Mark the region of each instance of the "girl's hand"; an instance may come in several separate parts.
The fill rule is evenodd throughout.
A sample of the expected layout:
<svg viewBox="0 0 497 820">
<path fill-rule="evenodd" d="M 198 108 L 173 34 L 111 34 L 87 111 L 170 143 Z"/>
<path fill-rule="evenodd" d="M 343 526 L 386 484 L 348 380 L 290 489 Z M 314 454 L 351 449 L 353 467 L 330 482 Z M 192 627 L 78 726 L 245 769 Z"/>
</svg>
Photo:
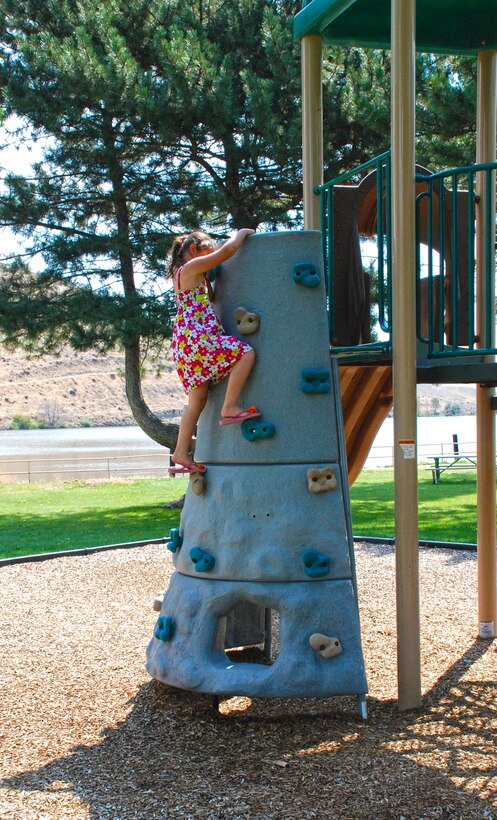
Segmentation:
<svg viewBox="0 0 497 820">
<path fill-rule="evenodd" d="M 237 250 L 248 236 L 256 232 L 252 229 L 247 228 L 243 228 L 238 230 L 234 236 L 228 242 L 232 242 L 235 250 Z"/>
<path fill-rule="evenodd" d="M 228 240 L 220 247 L 210 252 L 202 252 L 198 255 L 194 256 L 184 264 L 181 275 L 181 280 L 183 289 L 187 289 L 195 286 L 202 281 L 203 275 L 207 271 L 231 257 L 239 248 L 247 236 L 256 233 L 253 229 L 244 228 L 239 230 Z"/>
</svg>

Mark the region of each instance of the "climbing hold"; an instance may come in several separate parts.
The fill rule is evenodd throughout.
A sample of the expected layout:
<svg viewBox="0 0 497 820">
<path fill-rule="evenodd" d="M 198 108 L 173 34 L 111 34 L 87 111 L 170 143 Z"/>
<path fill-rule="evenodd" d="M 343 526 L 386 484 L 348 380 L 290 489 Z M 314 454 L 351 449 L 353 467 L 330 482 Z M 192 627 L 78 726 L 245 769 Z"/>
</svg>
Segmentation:
<svg viewBox="0 0 497 820">
<path fill-rule="evenodd" d="M 170 531 L 170 539 L 167 545 L 167 549 L 174 553 L 181 547 L 183 540 L 178 528 L 172 528 Z"/>
<path fill-rule="evenodd" d="M 256 313 L 248 311 L 248 310 L 242 307 L 238 307 L 235 311 L 234 315 L 236 320 L 237 328 L 238 332 L 246 335 L 254 333 L 258 330 L 260 323 L 259 317 Z"/>
<path fill-rule="evenodd" d="M 301 376 L 301 388 L 304 393 L 311 394 L 328 393 L 331 388 L 331 381 L 330 372 L 325 369 L 321 370 L 312 368 L 303 368 Z"/>
<path fill-rule="evenodd" d="M 160 612 L 161 610 L 164 598 L 164 592 L 160 593 L 158 593 L 155 598 L 153 604 L 153 610 L 156 611 Z"/>
<path fill-rule="evenodd" d="M 328 556 L 320 553 L 314 549 L 309 549 L 304 552 L 302 558 L 304 565 L 304 572 L 309 576 L 313 578 L 323 577 L 329 573 L 330 569 L 330 560 Z"/>
<path fill-rule="evenodd" d="M 154 633 L 154 637 L 167 643 L 173 637 L 174 631 L 174 622 L 172 618 L 168 616 L 159 616 Z"/>
<path fill-rule="evenodd" d="M 189 479 L 192 491 L 196 496 L 200 496 L 204 493 L 206 486 L 206 477 L 204 473 L 195 472 L 197 473 L 191 473 Z"/>
<path fill-rule="evenodd" d="M 293 266 L 293 278 L 296 283 L 308 288 L 316 288 L 320 282 L 320 277 L 315 267 L 312 263 L 299 263 Z"/>
<path fill-rule="evenodd" d="M 315 633 L 310 636 L 309 641 L 310 646 L 322 657 L 326 659 L 332 658 L 342 653 L 342 646 L 339 639 L 336 637 L 330 637 L 319 633 Z"/>
<path fill-rule="evenodd" d="M 337 486 L 337 481 L 333 467 L 327 467 L 321 468 L 316 467 L 307 469 L 308 486 L 311 493 L 319 493 L 334 490 Z"/>
<path fill-rule="evenodd" d="M 195 566 L 195 570 L 198 572 L 209 572 L 214 566 L 215 562 L 215 558 L 207 552 L 197 546 L 192 548 L 190 551 L 190 557 Z"/>
<path fill-rule="evenodd" d="M 275 433 L 275 428 L 272 423 L 260 421 L 254 419 L 250 419 L 243 422 L 241 426 L 241 431 L 243 435 L 248 441 L 253 442 L 258 439 L 265 439 L 273 437 Z"/>
</svg>

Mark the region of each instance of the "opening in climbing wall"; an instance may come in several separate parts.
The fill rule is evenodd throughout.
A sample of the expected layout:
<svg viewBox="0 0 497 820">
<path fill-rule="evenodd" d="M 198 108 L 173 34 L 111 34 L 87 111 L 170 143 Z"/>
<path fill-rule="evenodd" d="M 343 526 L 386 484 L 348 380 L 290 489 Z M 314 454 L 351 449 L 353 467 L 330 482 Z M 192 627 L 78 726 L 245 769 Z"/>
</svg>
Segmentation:
<svg viewBox="0 0 497 820">
<path fill-rule="evenodd" d="M 219 622 L 219 645 L 224 646 L 224 650 L 228 658 L 232 661 L 268 665 L 274 663 L 280 651 L 280 613 L 276 610 L 246 602 L 242 602 L 233 607 Z"/>
</svg>

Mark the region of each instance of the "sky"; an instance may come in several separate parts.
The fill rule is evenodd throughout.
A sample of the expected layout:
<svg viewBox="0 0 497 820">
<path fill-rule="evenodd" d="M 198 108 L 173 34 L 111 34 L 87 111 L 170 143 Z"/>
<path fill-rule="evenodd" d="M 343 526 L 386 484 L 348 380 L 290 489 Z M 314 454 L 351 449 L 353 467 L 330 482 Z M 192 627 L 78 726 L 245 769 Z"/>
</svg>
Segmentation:
<svg viewBox="0 0 497 820">
<path fill-rule="evenodd" d="M 15 139 L 10 132 L 15 129 L 22 123 L 18 117 L 10 116 L 0 131 L 0 186 L 2 185 L 1 180 L 7 172 L 23 174 L 41 157 L 41 149 L 33 142 L 25 143 Z M 2 255 L 23 251 L 22 241 L 18 240 L 8 228 L 0 228 L 0 238 Z M 6 147 L 2 148 L 5 143 Z"/>
</svg>

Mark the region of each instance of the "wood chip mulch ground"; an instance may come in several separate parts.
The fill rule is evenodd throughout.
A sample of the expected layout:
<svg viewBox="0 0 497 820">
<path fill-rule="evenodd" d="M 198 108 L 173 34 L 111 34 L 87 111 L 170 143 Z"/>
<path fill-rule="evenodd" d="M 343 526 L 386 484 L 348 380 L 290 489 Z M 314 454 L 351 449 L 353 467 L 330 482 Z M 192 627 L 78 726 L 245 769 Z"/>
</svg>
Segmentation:
<svg viewBox="0 0 497 820">
<path fill-rule="evenodd" d="M 496 700 L 497 642 L 477 639 L 476 554 L 433 549 L 420 552 L 422 613 L 423 709 L 399 714 L 396 703 L 396 648 L 394 554 L 389 546 L 357 545 L 357 563 L 364 650 L 370 690 L 367 723 L 358 719 L 354 698 L 299 700 L 234 698 L 221 703 L 219 718 L 215 718 L 210 697 L 171 689 L 151 680 L 144 669 L 145 652 L 157 615 L 152 609 L 153 597 L 166 586 L 173 568 L 164 546 L 152 546 L 5 567 L 0 570 L 0 746 L 1 752 L 0 819 L 5 820 L 87 818 L 118 820 L 165 818 L 252 818 L 257 819 L 358 818 L 497 818 L 497 705 Z"/>
</svg>

